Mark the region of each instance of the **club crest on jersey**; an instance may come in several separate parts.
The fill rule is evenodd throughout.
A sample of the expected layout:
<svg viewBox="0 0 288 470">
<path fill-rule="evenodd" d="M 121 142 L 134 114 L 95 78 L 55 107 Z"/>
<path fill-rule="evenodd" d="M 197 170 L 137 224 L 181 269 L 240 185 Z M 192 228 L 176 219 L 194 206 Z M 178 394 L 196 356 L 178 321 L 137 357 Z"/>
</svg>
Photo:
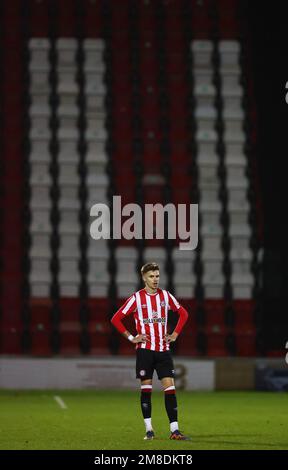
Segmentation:
<svg viewBox="0 0 288 470">
<path fill-rule="evenodd" d="M 161 301 L 160 306 L 162 307 L 166 307 L 167 305 L 165 301 Z"/>
</svg>

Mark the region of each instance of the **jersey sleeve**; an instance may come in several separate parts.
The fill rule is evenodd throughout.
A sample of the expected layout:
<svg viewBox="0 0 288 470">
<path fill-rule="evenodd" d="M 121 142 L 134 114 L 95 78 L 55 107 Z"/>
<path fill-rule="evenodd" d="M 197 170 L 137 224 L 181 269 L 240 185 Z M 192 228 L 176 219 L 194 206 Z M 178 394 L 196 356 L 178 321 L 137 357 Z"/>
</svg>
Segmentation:
<svg viewBox="0 0 288 470">
<path fill-rule="evenodd" d="M 111 320 L 111 322 L 120 333 L 124 333 L 127 329 L 125 326 L 122 322 L 123 319 L 134 312 L 136 308 L 136 300 L 135 295 L 132 295 L 118 310 L 114 315 Z"/>
<path fill-rule="evenodd" d="M 126 316 L 127 316 L 134 312 L 136 308 L 136 300 L 135 295 L 132 295 L 131 297 L 126 300 L 126 301 L 118 311 L 122 311 L 122 313 Z"/>
<path fill-rule="evenodd" d="M 170 292 L 168 292 L 169 304 L 169 309 L 175 312 L 177 312 L 179 310 L 180 306 L 179 302 L 176 299 Z"/>
</svg>

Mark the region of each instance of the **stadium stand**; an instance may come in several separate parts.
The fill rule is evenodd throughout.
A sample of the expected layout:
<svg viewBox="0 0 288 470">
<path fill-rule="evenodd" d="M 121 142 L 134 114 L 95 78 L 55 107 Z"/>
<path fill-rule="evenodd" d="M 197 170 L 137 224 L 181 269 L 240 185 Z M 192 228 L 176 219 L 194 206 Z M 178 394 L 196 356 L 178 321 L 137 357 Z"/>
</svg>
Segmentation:
<svg viewBox="0 0 288 470">
<path fill-rule="evenodd" d="M 1 199 L 2 254 L 3 258 L 1 309 L 1 354 L 31 354 L 35 356 L 93 354 L 133 354 L 133 348 L 111 330 L 109 319 L 121 302 L 140 286 L 138 272 L 144 261 L 153 260 L 161 264 L 161 287 L 171 290 L 190 313 L 189 321 L 175 348 L 176 354 L 202 356 L 257 355 L 257 319 L 254 313 L 258 306 L 261 271 L 260 266 L 261 218 L 253 152 L 253 138 L 249 124 L 255 112 L 247 68 L 246 39 L 242 32 L 241 16 L 236 7 L 236 0 L 191 2 L 187 0 L 99 2 L 88 0 L 51 2 L 30 0 L 24 4 L 20 0 L 11 3 L 1 20 L 3 28 L 1 61 L 4 72 L 1 93 L 1 106 L 6 114 L 0 142 L 5 154 L 4 190 Z M 176 240 L 94 240 L 90 235 L 90 210 L 93 204 L 101 202 L 112 206 L 112 195 L 120 195 L 123 203 L 136 202 L 142 207 L 148 203 L 199 203 L 199 245 L 196 251 L 179 251 Z M 13 46 L 13 56 L 6 51 Z M 18 33 L 12 36 L 13 25 Z"/>
</svg>

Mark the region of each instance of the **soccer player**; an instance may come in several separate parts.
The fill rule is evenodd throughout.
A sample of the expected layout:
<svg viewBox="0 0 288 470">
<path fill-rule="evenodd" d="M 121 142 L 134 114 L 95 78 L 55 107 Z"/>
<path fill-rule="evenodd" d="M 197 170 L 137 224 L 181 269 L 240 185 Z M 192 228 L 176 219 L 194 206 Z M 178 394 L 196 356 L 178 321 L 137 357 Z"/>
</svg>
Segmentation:
<svg viewBox="0 0 288 470">
<path fill-rule="evenodd" d="M 168 343 L 175 342 L 188 318 L 188 313 L 168 291 L 159 289 L 159 267 L 155 262 L 145 264 L 140 270 L 145 287 L 131 296 L 115 314 L 111 321 L 120 333 L 136 346 L 136 376 L 141 382 L 141 406 L 146 432 L 144 439 L 150 440 L 155 437 L 152 425 L 151 414 L 152 409 L 151 404 L 152 380 L 155 369 L 162 384 L 164 390 L 166 411 L 169 419 L 171 432 L 170 439 L 179 440 L 188 440 L 188 438 L 179 431 L 177 412 L 177 404 L 174 380 L 175 371 L 171 354 Z M 123 325 L 122 320 L 133 312 L 138 334 L 134 337 Z M 172 334 L 167 334 L 167 325 L 168 309 L 178 313 L 179 317 L 177 324 Z"/>
</svg>

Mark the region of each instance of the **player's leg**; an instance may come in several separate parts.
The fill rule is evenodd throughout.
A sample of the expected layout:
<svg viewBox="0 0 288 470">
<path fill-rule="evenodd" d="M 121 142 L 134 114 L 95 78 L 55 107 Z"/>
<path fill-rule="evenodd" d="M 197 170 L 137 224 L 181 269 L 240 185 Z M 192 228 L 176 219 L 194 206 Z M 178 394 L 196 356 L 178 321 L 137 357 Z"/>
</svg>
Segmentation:
<svg viewBox="0 0 288 470">
<path fill-rule="evenodd" d="M 158 376 L 161 381 L 164 392 L 165 404 L 166 412 L 170 423 L 170 427 L 171 433 L 178 429 L 177 406 L 176 392 L 175 388 L 174 379 L 174 366 L 172 357 L 170 351 L 162 352 L 157 354 L 157 369 Z"/>
<path fill-rule="evenodd" d="M 141 407 L 146 433 L 146 437 L 145 435 L 144 439 L 152 439 L 154 438 L 154 434 L 152 424 L 152 404 L 151 400 L 152 390 L 152 379 L 148 379 L 146 380 L 141 380 Z"/>
<path fill-rule="evenodd" d="M 161 383 L 164 390 L 167 388 L 172 387 L 174 387 L 175 386 L 174 381 L 175 380 L 171 377 L 163 377 L 165 378 L 161 379 Z"/>
<path fill-rule="evenodd" d="M 170 377 L 163 377 L 161 381 L 164 393 L 165 405 L 166 412 L 169 420 L 171 433 L 179 429 L 178 422 L 178 413 L 177 404 L 176 391 L 174 381 L 174 379 Z"/>
<path fill-rule="evenodd" d="M 152 407 L 151 398 L 152 392 L 153 362 L 152 351 L 138 349 L 136 353 L 137 357 L 136 362 L 136 377 L 140 379 L 141 383 L 141 393 L 140 397 L 141 407 L 146 433 L 144 439 L 154 439 L 154 434 L 152 424 Z"/>
<path fill-rule="evenodd" d="M 165 352 L 163 353 L 159 353 L 158 367 L 156 368 L 158 375 L 158 377 L 161 381 L 164 393 L 165 405 L 166 412 L 169 420 L 171 434 L 169 439 L 182 440 L 187 440 L 188 438 L 182 434 L 179 430 L 178 419 L 178 413 L 176 391 L 174 380 L 174 366 L 172 357 L 170 352 Z"/>
</svg>

